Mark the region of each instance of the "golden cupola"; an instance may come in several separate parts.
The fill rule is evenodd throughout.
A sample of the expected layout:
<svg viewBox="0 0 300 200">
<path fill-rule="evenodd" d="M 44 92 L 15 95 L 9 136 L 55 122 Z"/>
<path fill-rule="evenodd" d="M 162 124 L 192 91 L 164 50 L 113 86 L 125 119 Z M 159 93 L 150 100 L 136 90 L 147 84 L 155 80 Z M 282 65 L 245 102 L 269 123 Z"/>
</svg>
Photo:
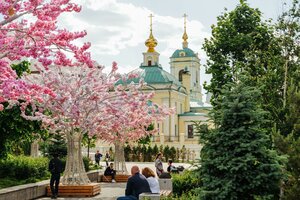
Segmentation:
<svg viewBox="0 0 300 200">
<path fill-rule="evenodd" d="M 148 48 L 147 52 L 156 52 L 154 48 L 157 46 L 157 41 L 154 37 L 152 33 L 152 19 L 153 15 L 152 14 L 148 17 L 150 17 L 150 33 L 149 37 L 145 42 L 145 44 Z"/>
<path fill-rule="evenodd" d="M 188 41 L 187 43 L 188 36 L 186 32 L 186 19 L 187 15 L 185 13 L 184 15 L 184 32 L 182 37 L 183 41 L 182 45 L 183 43 L 183 48 L 188 48 Z"/>
</svg>

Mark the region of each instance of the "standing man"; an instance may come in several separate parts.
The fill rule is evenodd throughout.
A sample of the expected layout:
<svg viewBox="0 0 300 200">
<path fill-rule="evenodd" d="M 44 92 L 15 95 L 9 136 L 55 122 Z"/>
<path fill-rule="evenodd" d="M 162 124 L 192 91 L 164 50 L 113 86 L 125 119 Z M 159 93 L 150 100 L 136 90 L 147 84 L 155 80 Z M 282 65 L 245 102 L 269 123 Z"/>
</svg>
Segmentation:
<svg viewBox="0 0 300 200">
<path fill-rule="evenodd" d="M 145 192 L 147 193 L 151 193 L 150 187 L 148 182 L 145 176 L 141 174 L 139 169 L 138 166 L 133 166 L 131 169 L 131 177 L 129 177 L 127 183 L 125 193 L 126 196 L 116 198 L 118 199 L 116 200 L 138 200 L 140 194 Z"/>
<path fill-rule="evenodd" d="M 63 169 L 62 167 L 62 163 L 60 159 L 59 161 L 58 154 L 56 153 L 54 153 L 52 158 L 49 163 L 48 169 L 51 173 L 50 186 L 52 194 L 51 199 L 56 199 L 58 195 L 59 185 L 60 177 L 60 173 L 61 173 Z M 54 186 L 54 182 L 55 184 L 55 189 Z"/>
<path fill-rule="evenodd" d="M 98 166 L 99 166 L 99 163 L 101 159 L 102 155 L 99 151 L 98 149 L 95 155 L 95 161 Z"/>
</svg>

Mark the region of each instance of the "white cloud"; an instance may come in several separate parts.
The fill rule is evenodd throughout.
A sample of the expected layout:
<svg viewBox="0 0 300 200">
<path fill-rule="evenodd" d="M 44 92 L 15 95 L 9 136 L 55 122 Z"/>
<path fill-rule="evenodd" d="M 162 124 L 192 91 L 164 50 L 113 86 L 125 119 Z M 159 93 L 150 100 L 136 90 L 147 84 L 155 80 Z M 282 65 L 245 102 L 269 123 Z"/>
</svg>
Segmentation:
<svg viewBox="0 0 300 200">
<path fill-rule="evenodd" d="M 129 49 L 133 50 L 135 47 L 144 45 L 144 41 L 149 37 L 149 16 L 151 13 L 155 16 L 153 20 L 153 33 L 159 43 L 157 49 L 161 54 L 161 61 L 165 61 L 167 63 L 174 50 L 181 48 L 183 28 L 183 17 L 162 16 L 155 13 L 147 8 L 140 6 L 135 6 L 129 3 L 120 3 L 113 0 L 77 0 L 82 6 L 82 12 L 66 15 L 60 23 L 72 30 L 87 30 L 88 34 L 84 41 L 90 41 L 92 45 L 91 51 L 94 58 L 100 63 L 105 60 L 106 57 L 117 56 L 120 58 L 120 64 L 127 66 L 131 66 L 134 64 L 126 62 L 126 55 L 122 55 Z M 203 26 L 199 21 L 193 20 L 187 22 L 187 29 L 189 37 L 189 46 L 197 52 L 200 51 L 202 41 L 204 36 L 208 34 L 203 32 Z M 142 60 L 141 52 L 136 52 L 136 64 L 139 64 Z M 144 51 L 147 49 L 144 46 Z"/>
</svg>

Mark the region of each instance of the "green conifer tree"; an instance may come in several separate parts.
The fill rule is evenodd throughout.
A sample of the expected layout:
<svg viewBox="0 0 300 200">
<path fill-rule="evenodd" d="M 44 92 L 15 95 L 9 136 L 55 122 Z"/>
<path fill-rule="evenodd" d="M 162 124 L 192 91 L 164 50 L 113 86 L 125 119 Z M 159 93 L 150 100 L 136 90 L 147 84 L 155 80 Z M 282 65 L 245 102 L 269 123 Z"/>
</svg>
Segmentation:
<svg viewBox="0 0 300 200">
<path fill-rule="evenodd" d="M 201 189 L 201 200 L 212 199 L 224 199 L 229 200 L 237 199 L 250 200 L 254 199 L 258 196 L 265 196 L 270 195 L 274 197 L 279 194 L 279 187 L 282 176 L 280 159 L 275 151 L 268 149 L 268 138 L 265 125 L 267 124 L 266 113 L 259 106 L 259 91 L 251 87 L 240 84 L 230 84 L 231 91 L 224 90 L 224 97 L 220 108 L 221 118 L 220 123 L 215 129 L 210 130 L 204 125 L 196 126 L 198 132 L 200 132 L 200 138 L 204 146 L 201 152 L 201 165 L 200 170 L 203 186 Z"/>
</svg>

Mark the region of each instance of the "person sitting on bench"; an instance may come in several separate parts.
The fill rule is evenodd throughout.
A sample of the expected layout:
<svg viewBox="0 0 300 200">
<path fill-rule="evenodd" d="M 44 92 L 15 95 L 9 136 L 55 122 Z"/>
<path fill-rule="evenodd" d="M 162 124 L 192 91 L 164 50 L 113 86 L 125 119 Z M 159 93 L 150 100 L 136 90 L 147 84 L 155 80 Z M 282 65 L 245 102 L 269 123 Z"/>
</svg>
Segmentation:
<svg viewBox="0 0 300 200">
<path fill-rule="evenodd" d="M 113 169 L 113 163 L 110 163 L 110 166 L 107 167 L 104 173 L 104 176 L 111 176 L 112 178 L 112 182 L 117 182 L 115 180 L 116 170 Z"/>
</svg>

